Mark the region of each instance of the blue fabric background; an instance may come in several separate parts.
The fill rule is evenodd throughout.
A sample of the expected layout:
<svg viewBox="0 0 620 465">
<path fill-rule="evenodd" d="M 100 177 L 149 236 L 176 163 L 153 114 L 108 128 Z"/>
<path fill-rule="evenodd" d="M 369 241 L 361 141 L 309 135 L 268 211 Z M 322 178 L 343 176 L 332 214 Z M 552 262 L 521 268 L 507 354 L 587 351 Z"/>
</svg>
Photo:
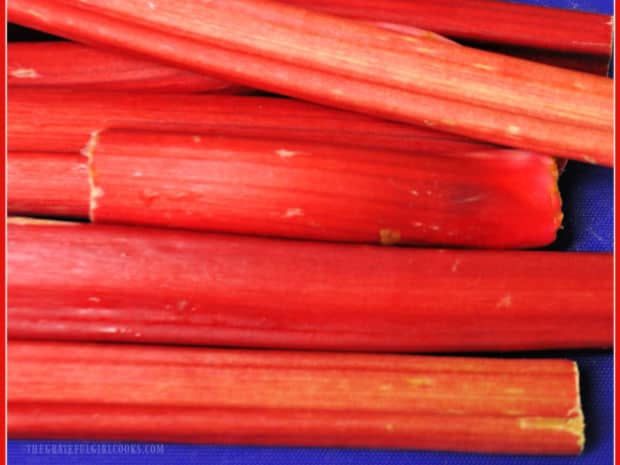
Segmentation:
<svg viewBox="0 0 620 465">
<path fill-rule="evenodd" d="M 273 464 L 318 465 L 322 464 L 349 465 L 426 464 L 430 465 L 461 464 L 506 465 L 551 465 L 560 464 L 593 465 L 612 464 L 613 440 L 613 357 L 611 352 L 558 352 L 541 354 L 525 354 L 529 356 L 554 356 L 571 358 L 578 362 L 581 370 L 582 396 L 587 424 L 585 452 L 579 457 L 543 457 L 505 456 L 403 451 L 295 448 L 241 447 L 166 445 L 154 452 L 139 455 L 124 453 L 107 454 L 103 453 L 70 455 L 56 452 L 52 449 L 36 454 L 32 446 L 57 445 L 75 445 L 79 443 L 66 441 L 9 441 L 8 448 L 9 463 L 22 465 L 39 464 L 59 464 L 66 465 L 88 463 L 95 465 L 130 463 L 136 465 L 181 464 L 185 465 L 204 464 L 217 465 L 242 464 L 254 465 Z M 561 250 L 609 252 L 613 250 L 613 170 L 570 162 L 560 182 L 564 200 L 565 226 L 552 248 Z M 530 0 L 522 2 L 612 14 L 613 0 Z"/>
</svg>

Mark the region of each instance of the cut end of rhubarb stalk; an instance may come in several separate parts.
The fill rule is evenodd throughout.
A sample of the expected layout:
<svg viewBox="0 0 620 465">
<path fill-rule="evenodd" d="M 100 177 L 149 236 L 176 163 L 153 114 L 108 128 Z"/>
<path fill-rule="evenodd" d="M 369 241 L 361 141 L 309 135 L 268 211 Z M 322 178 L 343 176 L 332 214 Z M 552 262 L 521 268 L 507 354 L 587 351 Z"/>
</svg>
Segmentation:
<svg viewBox="0 0 620 465">
<path fill-rule="evenodd" d="M 555 432 L 556 431 L 569 433 L 575 436 L 578 454 L 582 452 L 585 440 L 584 431 L 584 424 L 583 417 L 579 416 L 578 417 L 562 418 L 546 418 L 540 417 L 522 418 L 519 422 L 519 427 L 524 430 L 545 430 L 551 432 Z"/>
<path fill-rule="evenodd" d="M 573 436 L 575 441 L 575 452 L 579 454 L 583 452 L 585 441 L 585 425 L 581 402 L 579 372 L 577 364 L 573 362 L 573 370 L 575 378 L 575 395 L 574 406 L 568 410 L 565 417 L 527 417 L 519 419 L 519 427 L 523 430 L 528 430 L 547 431 L 551 434 L 556 432 L 565 433 Z"/>
<path fill-rule="evenodd" d="M 88 160 L 88 177 L 90 190 L 89 201 L 89 218 L 91 221 L 95 221 L 95 210 L 98 208 L 97 199 L 103 196 L 104 193 L 102 188 L 96 185 L 96 174 L 94 166 L 94 152 L 99 140 L 100 131 L 93 131 L 86 146 L 80 151 L 82 155 L 86 156 Z"/>
<path fill-rule="evenodd" d="M 550 194 L 551 196 L 552 202 L 558 202 L 558 209 L 555 215 L 554 219 L 554 223 L 556 230 L 562 229 L 563 223 L 564 215 L 562 211 L 562 199 L 558 183 L 562 168 L 558 165 L 557 161 L 550 163 L 550 165 L 553 181 L 551 185 L 551 190 Z"/>
<path fill-rule="evenodd" d="M 575 377 L 576 389 L 576 394 L 575 405 L 571 413 L 575 415 L 576 427 L 572 432 L 577 436 L 577 444 L 579 448 L 579 453 L 583 452 L 585 444 L 585 424 L 581 402 L 580 383 L 580 378 L 579 369 L 577 363 L 573 363 L 573 368 Z"/>
</svg>

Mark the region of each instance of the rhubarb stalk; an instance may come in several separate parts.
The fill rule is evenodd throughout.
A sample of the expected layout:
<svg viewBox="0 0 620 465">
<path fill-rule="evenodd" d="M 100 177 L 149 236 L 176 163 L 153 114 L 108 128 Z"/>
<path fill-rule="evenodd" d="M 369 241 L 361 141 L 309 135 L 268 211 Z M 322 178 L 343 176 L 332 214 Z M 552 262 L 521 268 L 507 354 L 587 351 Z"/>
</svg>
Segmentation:
<svg viewBox="0 0 620 465">
<path fill-rule="evenodd" d="M 143 346 L 11 341 L 8 348 L 8 435 L 12 438 L 78 439 L 304 446 L 388 447 L 502 453 L 547 454 L 579 454 L 584 444 L 584 424 L 580 401 L 577 365 L 569 360 L 503 360 L 476 358 L 228 350 Z"/>
<path fill-rule="evenodd" d="M 66 223 L 36 224 L 8 224 L 8 329 L 10 338 L 215 345 L 247 347 L 406 352 L 485 351 L 610 347 L 613 342 L 613 256 L 609 254 L 419 249 L 292 241 L 158 229 Z"/>
<path fill-rule="evenodd" d="M 552 159 L 520 151 L 491 150 L 438 157 L 426 154 L 365 150 L 334 145 L 278 140 L 220 137 L 208 134 L 185 134 L 113 130 L 95 134 L 85 153 L 89 158 L 89 172 L 84 169 L 86 159 L 66 154 L 9 152 L 9 212 L 13 214 L 75 216 L 94 221 L 149 225 L 334 241 L 468 245 L 478 247 L 523 247 L 544 245 L 553 241 L 562 218 L 557 181 L 557 167 Z"/>
<path fill-rule="evenodd" d="M 353 113 L 332 109 L 294 100 L 263 97 L 207 95 L 141 94 L 117 92 L 107 93 L 84 91 L 10 88 L 8 92 L 8 151 L 79 152 L 88 142 L 91 133 L 109 127 L 119 127 L 131 129 L 171 130 L 194 133 L 209 132 L 213 134 L 321 143 L 328 142 L 333 144 L 374 149 L 441 154 L 460 153 L 489 149 L 490 145 L 430 129 L 389 122 Z"/>
<path fill-rule="evenodd" d="M 553 159 L 522 151 L 493 150 L 442 157 L 386 151 L 374 151 L 323 144 L 310 144 L 291 141 L 220 137 L 210 135 L 110 130 L 94 135 L 84 153 L 88 157 L 91 189 L 91 221 L 137 224 L 307 239 L 394 244 L 436 244 L 481 247 L 532 247 L 551 244 L 562 221 L 561 202 L 557 185 L 557 166 Z"/>
<path fill-rule="evenodd" d="M 542 62 L 607 74 L 612 48 L 613 16 L 494 0 L 467 0 L 456 2 L 449 0 L 418 0 L 414 1 L 390 0 L 379 2 L 371 0 L 282 0 L 285 3 L 348 18 L 373 22 L 378 25 L 406 33 L 413 28 L 420 28 L 442 34 L 456 40 L 479 44 L 494 50 L 529 59 L 533 57 Z"/>
<path fill-rule="evenodd" d="M 87 163 L 83 156 L 76 154 L 13 152 L 8 155 L 7 172 L 7 190 L 8 210 L 11 214 L 41 216 L 76 218 L 88 218 L 90 191 Z"/>
<path fill-rule="evenodd" d="M 446 131 L 494 142 L 612 166 L 612 81 L 605 78 L 524 61 L 430 39 L 425 40 L 384 30 L 353 21 L 310 12 L 274 2 L 234 1 L 189 2 L 161 1 L 152 2 L 92 0 L 74 1 L 13 0 L 9 5 L 9 16 L 15 22 L 89 42 L 121 48 L 192 69 L 209 73 L 254 87 L 406 122 L 429 125 Z"/>
<path fill-rule="evenodd" d="M 142 59 L 97 49 L 79 44 L 67 42 L 13 42 L 8 45 L 7 80 L 9 87 L 44 87 L 123 91 L 182 92 L 207 92 L 232 93 L 249 92 L 249 89 L 217 79 Z"/>
</svg>

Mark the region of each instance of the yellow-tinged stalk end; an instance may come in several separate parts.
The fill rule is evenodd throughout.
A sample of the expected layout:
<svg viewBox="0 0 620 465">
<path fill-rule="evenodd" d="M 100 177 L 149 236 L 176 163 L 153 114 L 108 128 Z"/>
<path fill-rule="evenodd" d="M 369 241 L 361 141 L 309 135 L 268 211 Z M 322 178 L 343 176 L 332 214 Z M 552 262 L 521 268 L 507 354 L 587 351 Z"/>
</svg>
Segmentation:
<svg viewBox="0 0 620 465">
<path fill-rule="evenodd" d="M 550 164 L 550 168 L 551 174 L 553 181 L 552 180 L 550 191 L 551 201 L 555 203 L 556 199 L 559 203 L 559 211 L 555 215 L 553 220 L 556 231 L 563 228 L 563 223 L 564 215 L 562 211 L 562 199 L 558 184 L 560 175 L 560 168 L 558 167 L 557 160 L 553 159 Z"/>
<path fill-rule="evenodd" d="M 573 367 L 575 378 L 575 399 L 574 406 L 569 409 L 565 417 L 525 417 L 519 419 L 519 427 L 522 429 L 531 429 L 551 431 L 557 431 L 569 433 L 574 436 L 579 453 L 583 452 L 585 444 L 585 423 L 582 410 L 580 390 L 579 373 L 577 364 L 573 362 Z"/>
<path fill-rule="evenodd" d="M 577 441 L 579 448 L 579 452 L 582 453 L 585 445 L 585 422 L 583 414 L 581 399 L 580 386 L 580 378 L 579 369 L 577 363 L 573 361 L 573 368 L 575 377 L 576 393 L 575 405 L 569 413 L 574 414 L 576 419 L 580 422 L 579 430 L 576 432 L 577 436 Z"/>
</svg>

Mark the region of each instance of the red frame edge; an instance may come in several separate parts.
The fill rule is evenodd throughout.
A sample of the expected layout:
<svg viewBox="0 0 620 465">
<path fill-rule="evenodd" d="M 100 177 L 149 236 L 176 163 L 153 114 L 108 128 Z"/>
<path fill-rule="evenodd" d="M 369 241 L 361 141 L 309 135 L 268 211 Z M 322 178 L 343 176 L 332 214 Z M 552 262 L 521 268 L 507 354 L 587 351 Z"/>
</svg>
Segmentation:
<svg viewBox="0 0 620 465">
<path fill-rule="evenodd" d="M 6 48 L 7 34 L 6 11 L 6 2 L 2 0 L 1 12 L 2 34 L 3 38 L 2 45 L 2 54 L 3 60 L 1 78 L 2 100 L 2 128 L 0 140 L 3 151 L 3 157 L 2 168 L 0 172 L 4 183 L 1 198 L 1 207 L 2 226 L 1 230 L 2 246 L 1 260 L 2 266 L 3 286 L 2 299 L 3 317 L 1 318 L 0 331 L 2 339 L 2 351 L 0 366 L 0 376 L 2 415 L 2 439 L 0 449 L 0 463 L 7 463 L 7 442 L 6 417 L 7 413 L 6 394 L 6 349 L 7 345 L 6 336 L 6 248 L 6 173 L 5 169 L 6 163 Z"/>
<path fill-rule="evenodd" d="M 6 349 L 7 345 L 6 336 L 6 241 L 6 173 L 5 169 L 6 163 L 6 47 L 7 35 L 6 12 L 6 2 L 2 0 L 1 12 L 2 34 L 3 38 L 2 45 L 2 53 L 3 61 L 1 77 L 2 101 L 2 129 L 0 138 L 4 156 L 2 166 L 0 173 L 4 182 L 4 187 L 2 191 L 1 211 L 2 223 L 1 233 L 2 243 L 2 260 L 3 292 L 1 293 L 2 307 L 4 310 L 0 326 L 0 332 L 2 339 L 2 352 L 0 366 L 0 376 L 2 415 L 2 439 L 0 449 L 0 460 L 2 464 L 7 463 L 7 448 L 6 417 L 7 413 L 6 394 Z"/>
<path fill-rule="evenodd" d="M 2 338 L 2 353 L 0 357 L 0 399 L 2 407 L 1 424 L 3 437 L 0 443 L 0 464 L 6 463 L 6 265 L 6 176 L 5 172 L 6 156 L 6 2 L 2 0 L 0 8 L 2 35 L 3 35 L 2 48 L 3 64 L 1 76 L 2 102 L 2 129 L 0 133 L 0 142 L 3 149 L 3 160 L 0 173 L 4 182 L 4 187 L 0 196 L 0 203 L 2 223 L 1 234 L 2 245 L 1 251 L 4 291 L 0 293 L 4 311 L 0 326 L 0 334 Z M 620 412 L 618 397 L 618 390 L 614 388 L 615 396 L 615 418 L 619 418 Z M 618 208 L 618 190 L 615 188 L 615 198 L 614 213 Z M 614 357 L 615 373 L 619 371 L 620 365 L 617 357 Z M 617 240 L 620 227 L 616 220 L 615 225 L 615 237 Z M 616 93 L 615 102 L 617 109 L 619 100 L 618 96 L 617 82 L 615 82 Z M 619 434 L 614 421 L 615 436 L 617 441 Z M 614 186 L 617 186 L 617 176 L 614 169 Z M 615 324 L 616 339 L 619 333 L 619 326 Z M 616 60 L 614 60 L 614 77 L 617 73 Z M 614 4 L 616 12 L 620 0 L 615 0 Z M 618 134 L 616 130 L 616 148 L 618 143 Z M 617 154 L 614 150 L 616 164 L 618 161 Z M 616 290 L 619 277 L 616 273 Z M 618 449 L 614 446 L 616 459 Z M 614 37 L 614 51 L 617 44 Z M 614 240 L 614 251 L 617 244 Z M 614 262 L 616 257 L 614 253 Z"/>
<path fill-rule="evenodd" d="M 616 355 L 616 342 L 618 339 L 617 311 L 616 310 L 618 282 L 617 265 L 617 256 L 615 252 L 617 245 L 617 240 L 620 228 L 615 214 L 618 210 L 617 170 L 614 167 L 614 224 L 615 228 L 614 245 L 614 272 L 615 278 L 614 301 L 614 328 L 615 332 L 614 349 L 614 440 L 614 463 L 618 463 L 618 451 L 617 447 L 619 432 L 617 426 L 617 420 L 620 415 L 620 411 L 618 399 L 618 393 L 616 381 L 616 376 L 620 368 L 620 364 Z M 617 46 L 617 31 L 614 31 L 614 40 L 612 56 L 614 61 L 613 68 L 615 98 L 614 119 L 615 140 L 614 153 L 614 166 L 617 166 L 618 158 L 617 153 L 618 141 L 618 137 L 616 113 L 618 107 L 619 101 L 618 89 L 616 75 L 617 77 L 617 58 L 616 54 Z M 618 10 L 619 0 L 614 0 L 614 23 L 615 21 L 615 14 Z"/>
</svg>

